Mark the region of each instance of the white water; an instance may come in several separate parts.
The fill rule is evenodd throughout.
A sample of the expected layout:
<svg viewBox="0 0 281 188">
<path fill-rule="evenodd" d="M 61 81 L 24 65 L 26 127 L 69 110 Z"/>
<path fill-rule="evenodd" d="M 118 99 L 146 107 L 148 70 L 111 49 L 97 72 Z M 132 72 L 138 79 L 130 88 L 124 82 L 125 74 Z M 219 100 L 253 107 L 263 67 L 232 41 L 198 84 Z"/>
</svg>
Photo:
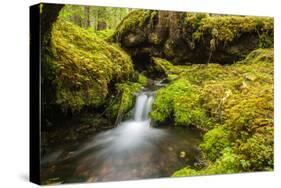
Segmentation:
<svg viewBox="0 0 281 188">
<path fill-rule="evenodd" d="M 154 96 L 150 93 L 140 93 L 137 97 L 136 101 L 134 117 L 133 121 L 145 121 L 149 119 L 149 112 L 151 111 L 151 107 L 153 102 Z"/>
<path fill-rule="evenodd" d="M 152 145 L 153 140 L 157 140 L 163 137 L 166 133 L 165 131 L 160 129 L 156 129 L 150 126 L 151 121 L 149 117 L 149 114 L 151 110 L 154 98 L 153 92 L 142 92 L 137 95 L 135 104 L 133 117 L 130 119 L 119 123 L 117 127 L 113 129 L 102 132 L 95 136 L 93 140 L 82 147 L 76 154 L 78 154 L 86 150 L 97 147 L 101 146 L 103 149 L 96 155 L 102 159 L 105 159 L 107 155 L 111 155 L 130 150 L 145 147 L 154 147 L 153 143 Z"/>
<path fill-rule="evenodd" d="M 187 132 L 181 129 L 163 129 L 151 127 L 150 122 L 149 113 L 151 109 L 154 97 L 152 92 L 140 92 L 137 96 L 132 118 L 121 122 L 116 128 L 99 133 L 82 144 L 75 146 L 71 145 L 60 150 L 46 158 L 45 163 L 50 164 L 53 160 L 59 177 L 71 180 L 75 177 L 85 176 L 89 182 L 94 181 L 130 180 L 135 179 L 153 177 L 171 176 L 172 172 L 189 164 L 194 164 L 195 157 L 199 156 L 196 148 L 198 144 L 199 140 L 194 131 Z M 178 153 L 184 150 L 188 154 L 190 161 L 182 160 L 178 160 Z M 68 173 L 64 174 L 67 168 L 74 173 L 74 177 L 68 175 Z M 53 171 L 49 170 L 52 178 L 54 176 Z M 67 158 L 61 157 L 67 153 Z M 51 167 L 52 165 L 46 165 Z"/>
</svg>

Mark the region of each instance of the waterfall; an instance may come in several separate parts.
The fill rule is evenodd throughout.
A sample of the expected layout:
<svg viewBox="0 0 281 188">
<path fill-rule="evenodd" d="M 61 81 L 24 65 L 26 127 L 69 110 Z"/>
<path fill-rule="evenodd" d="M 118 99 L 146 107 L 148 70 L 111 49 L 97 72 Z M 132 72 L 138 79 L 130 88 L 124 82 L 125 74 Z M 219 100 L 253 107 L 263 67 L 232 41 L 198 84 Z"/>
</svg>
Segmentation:
<svg viewBox="0 0 281 188">
<path fill-rule="evenodd" d="M 152 103 L 154 98 L 152 94 L 151 93 L 143 92 L 137 96 L 135 107 L 134 118 L 133 120 L 136 121 L 144 121 L 149 119 L 149 113 L 151 110 Z"/>
</svg>

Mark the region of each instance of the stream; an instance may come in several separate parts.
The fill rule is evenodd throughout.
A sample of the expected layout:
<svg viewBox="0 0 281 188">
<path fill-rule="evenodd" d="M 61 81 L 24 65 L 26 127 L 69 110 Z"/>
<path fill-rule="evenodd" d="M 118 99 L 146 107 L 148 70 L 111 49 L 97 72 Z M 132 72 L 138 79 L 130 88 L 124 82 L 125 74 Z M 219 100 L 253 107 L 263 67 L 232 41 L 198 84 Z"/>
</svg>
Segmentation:
<svg viewBox="0 0 281 188">
<path fill-rule="evenodd" d="M 144 90 L 137 94 L 132 117 L 127 120 L 124 120 L 115 128 L 95 134 L 91 138 L 69 144 L 67 143 L 44 157 L 41 162 L 41 177 L 43 181 L 49 180 L 59 183 L 84 182 L 109 181 L 131 180 L 149 178 L 170 177 L 175 171 L 187 166 L 194 167 L 200 163 L 201 154 L 198 146 L 202 138 L 200 131 L 194 128 L 187 128 L 170 126 L 152 127 L 149 115 L 154 98 L 155 91 Z"/>
</svg>

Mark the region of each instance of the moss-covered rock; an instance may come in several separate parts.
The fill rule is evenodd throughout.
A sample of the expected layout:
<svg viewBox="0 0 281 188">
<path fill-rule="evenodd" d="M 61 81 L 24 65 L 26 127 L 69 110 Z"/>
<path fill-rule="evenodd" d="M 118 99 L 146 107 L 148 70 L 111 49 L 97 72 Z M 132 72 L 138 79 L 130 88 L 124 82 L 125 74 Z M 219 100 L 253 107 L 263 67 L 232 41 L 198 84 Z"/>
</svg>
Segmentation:
<svg viewBox="0 0 281 188">
<path fill-rule="evenodd" d="M 125 46 L 133 46 L 145 43 L 149 40 L 148 36 L 145 35 L 145 30 L 143 30 L 146 26 L 152 22 L 153 22 L 154 16 L 156 16 L 157 11 L 149 10 L 135 10 L 128 14 L 117 27 L 113 37 L 116 40 L 121 41 L 127 45 Z"/>
<path fill-rule="evenodd" d="M 91 31 L 93 32 L 100 38 L 105 40 L 107 40 L 105 41 L 110 40 L 111 36 L 114 34 L 115 30 L 111 29 L 105 29 L 105 30 Z"/>
<path fill-rule="evenodd" d="M 120 122 L 126 113 L 133 107 L 135 96 L 136 93 L 139 92 L 142 86 L 140 83 L 126 82 L 124 83 L 116 84 L 117 93 L 116 96 L 112 97 L 112 98 L 108 105 L 107 114 L 106 114 L 108 118 L 115 121 L 116 124 Z"/>
<path fill-rule="evenodd" d="M 175 64 L 205 64 L 211 62 L 223 64 L 231 63 L 243 59 L 248 53 L 257 48 L 268 48 L 273 46 L 273 18 L 265 17 L 241 16 L 211 15 L 199 13 L 189 13 L 160 11 L 138 10 L 131 13 L 121 22 L 112 38 L 121 44 L 121 46 L 127 50 L 137 62 L 142 63 L 149 61 L 149 58 L 154 56 L 163 58 L 169 60 Z"/>
<path fill-rule="evenodd" d="M 131 76 L 133 72 L 133 67 L 130 56 L 128 55 L 116 45 L 110 44 L 99 38 L 94 34 L 59 18 L 53 27 L 51 41 L 51 50 L 52 55 L 47 59 L 42 62 L 43 66 L 47 70 L 43 76 L 43 81 L 50 79 L 55 91 L 53 100 L 52 102 L 60 106 L 61 109 L 65 110 L 78 111 L 85 107 L 97 107 L 103 104 L 108 94 L 108 85 L 119 81 L 128 80 Z"/>
<path fill-rule="evenodd" d="M 228 132 L 221 126 L 218 127 L 213 129 L 207 132 L 204 136 L 203 141 L 200 145 L 201 150 L 206 154 L 208 159 L 212 161 L 214 161 L 221 156 L 223 151 L 225 148 L 230 146 L 230 142 L 228 138 Z"/>
<path fill-rule="evenodd" d="M 204 109 L 200 107 L 199 99 L 200 95 L 198 88 L 192 86 L 187 80 L 183 79 L 179 79 L 167 86 L 157 91 L 155 101 L 154 101 L 150 115 L 153 120 L 159 123 L 162 123 L 168 120 L 169 118 L 175 122 L 175 125 L 187 126 L 191 125 L 195 125 L 199 127 L 206 128 L 203 126 L 208 126 L 210 122 L 205 113 Z"/>
<path fill-rule="evenodd" d="M 140 73 L 138 75 L 137 83 L 139 83 L 143 86 L 146 86 L 148 83 L 148 79 L 144 74 Z"/>
<path fill-rule="evenodd" d="M 200 146 L 206 157 L 207 166 L 202 169 L 194 169 L 186 168 L 175 173 L 174 176 L 199 175 L 206 174 L 229 173 L 251 171 L 273 170 L 273 60 L 273 49 L 257 49 L 248 54 L 244 60 L 230 65 L 210 64 L 203 65 L 177 66 L 169 64 L 169 68 L 166 72 L 168 78 L 172 76 L 173 78 L 168 85 L 157 92 L 154 104 L 150 116 L 157 122 L 164 122 L 168 119 L 172 120 L 177 125 L 194 125 L 207 131 Z"/>
<path fill-rule="evenodd" d="M 153 65 L 152 65 L 156 72 L 163 74 L 167 76 L 169 75 L 169 70 L 174 67 L 170 62 L 164 59 L 159 58 L 157 57 L 153 57 L 152 60 Z"/>
</svg>

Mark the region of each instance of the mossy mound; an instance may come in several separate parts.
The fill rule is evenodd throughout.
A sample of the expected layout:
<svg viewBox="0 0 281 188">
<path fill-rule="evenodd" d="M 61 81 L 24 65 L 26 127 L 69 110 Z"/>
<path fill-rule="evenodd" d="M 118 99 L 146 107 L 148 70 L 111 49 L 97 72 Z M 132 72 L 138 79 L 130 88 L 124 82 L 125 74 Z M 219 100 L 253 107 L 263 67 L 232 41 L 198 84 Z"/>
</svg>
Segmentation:
<svg viewBox="0 0 281 188">
<path fill-rule="evenodd" d="M 244 33 L 249 33 L 256 32 L 256 30 L 260 31 L 264 34 L 269 34 L 273 29 L 273 19 L 269 18 L 258 17 L 248 16 L 220 16 L 212 16 L 200 17 L 202 18 L 198 23 L 195 33 L 193 33 L 193 37 L 194 37 L 198 40 L 204 35 L 210 35 L 211 33 L 212 38 L 219 42 L 224 42 L 225 44 L 231 42 Z M 196 15 L 188 14 L 186 18 L 187 24 L 192 24 L 190 17 L 199 17 Z"/>
<path fill-rule="evenodd" d="M 110 39 L 113 34 L 114 34 L 115 30 L 111 29 L 104 29 L 106 30 L 92 31 L 93 32 L 100 38 L 106 40 L 106 41 Z"/>
<path fill-rule="evenodd" d="M 173 69 L 173 65 L 168 61 L 167 60 L 156 57 L 153 57 L 152 59 L 153 65 L 152 63 L 153 70 L 154 68 L 156 72 L 163 74 L 167 76 L 169 75 L 169 71 L 172 67 Z"/>
<path fill-rule="evenodd" d="M 195 125 L 199 127 L 208 125 L 208 119 L 203 108 L 200 107 L 199 100 L 200 94 L 197 87 L 191 85 L 187 80 L 183 79 L 179 79 L 168 85 L 168 86 L 157 91 L 156 98 L 154 102 L 152 107 L 152 111 L 150 115 L 153 120 L 157 122 L 162 123 L 169 119 L 174 121 L 176 125 L 184 126 Z"/>
<path fill-rule="evenodd" d="M 173 175 L 178 176 L 240 172 L 251 171 L 273 170 L 273 62 L 273 49 L 257 49 L 248 54 L 244 60 L 230 65 L 210 64 L 204 65 L 176 66 L 170 65 L 167 73 L 169 78 L 173 78 L 167 86 L 159 90 L 156 95 L 151 114 L 151 118 L 160 124 L 165 122 L 168 117 L 177 125 L 183 126 L 194 125 L 207 131 L 200 146 L 206 157 L 207 167 L 197 170 L 188 168 L 178 171 Z"/>
<path fill-rule="evenodd" d="M 52 83 L 56 93 L 55 92 L 54 102 L 64 110 L 78 111 L 85 107 L 98 107 L 104 103 L 109 91 L 108 85 L 120 81 L 128 80 L 131 77 L 134 70 L 131 59 L 127 54 L 116 45 L 110 44 L 99 38 L 94 34 L 90 32 L 61 19 L 58 19 L 53 26 L 51 42 L 51 46 L 52 58 L 48 59 L 44 61 L 52 72 L 47 73 L 43 79 L 50 79 L 47 77 L 53 73 Z"/>
<path fill-rule="evenodd" d="M 205 64 L 210 62 L 224 64 L 232 63 L 243 59 L 248 53 L 257 48 L 268 48 L 273 47 L 273 18 L 266 17 L 213 15 L 198 13 L 189 13 L 160 11 L 138 10 L 131 13 L 121 22 L 113 36 L 114 40 L 120 43 L 123 48 L 130 54 L 137 63 L 142 63 L 149 62 L 151 57 L 160 57 L 168 60 L 175 64 Z"/>
</svg>

